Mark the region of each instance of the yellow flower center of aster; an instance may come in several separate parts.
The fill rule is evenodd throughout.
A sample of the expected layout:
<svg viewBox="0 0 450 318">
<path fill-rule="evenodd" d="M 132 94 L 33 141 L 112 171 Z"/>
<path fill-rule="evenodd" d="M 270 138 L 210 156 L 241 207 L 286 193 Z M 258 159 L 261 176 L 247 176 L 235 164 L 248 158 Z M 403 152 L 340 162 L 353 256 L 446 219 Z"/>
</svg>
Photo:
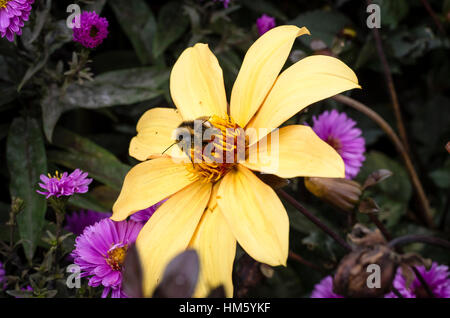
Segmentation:
<svg viewBox="0 0 450 318">
<path fill-rule="evenodd" d="M 53 176 L 49 173 L 48 172 L 48 177 L 51 178 L 55 178 L 59 180 L 61 179 L 61 175 L 60 175 L 59 171 L 55 171 L 55 175 Z"/>
<path fill-rule="evenodd" d="M 12 0 L 0 0 L 0 8 L 6 8 L 6 4 L 10 1 Z"/>
<path fill-rule="evenodd" d="M 112 246 L 108 252 L 107 253 L 106 261 L 109 266 L 114 270 L 121 270 L 126 254 L 128 247 L 128 245 L 117 244 L 113 246 Z"/>
<path fill-rule="evenodd" d="M 238 163 L 246 158 L 248 151 L 248 140 L 245 135 L 244 131 L 232 118 L 228 116 L 224 118 L 217 116 L 212 116 L 206 121 L 212 126 L 210 132 L 204 132 L 201 147 L 196 146 L 190 147 L 191 163 L 186 164 L 187 168 L 192 174 L 194 178 L 199 178 L 206 182 L 217 182 Z"/>
</svg>

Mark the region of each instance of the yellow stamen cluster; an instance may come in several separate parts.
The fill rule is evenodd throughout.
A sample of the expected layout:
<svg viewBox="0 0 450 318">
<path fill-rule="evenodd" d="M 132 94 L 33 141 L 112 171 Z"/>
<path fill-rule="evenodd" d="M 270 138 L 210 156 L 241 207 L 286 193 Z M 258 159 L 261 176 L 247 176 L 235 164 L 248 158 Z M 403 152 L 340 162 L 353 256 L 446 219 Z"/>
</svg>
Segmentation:
<svg viewBox="0 0 450 318">
<path fill-rule="evenodd" d="M 61 179 L 61 174 L 57 171 L 55 171 L 55 175 L 53 176 L 49 173 L 48 172 L 48 177 L 51 178 L 55 178 L 59 180 Z"/>
<path fill-rule="evenodd" d="M 191 172 L 194 178 L 200 178 L 205 182 L 216 182 L 219 180 L 238 163 L 239 159 L 238 149 L 241 145 L 243 152 L 243 156 L 245 157 L 247 145 L 244 130 L 228 116 L 224 118 L 213 116 L 208 120 L 214 128 L 218 129 L 216 133 L 207 142 L 212 143 L 214 147 L 210 153 L 205 154 L 205 146 L 200 149 L 191 148 L 191 157 L 194 162 L 187 165 L 188 170 Z M 201 162 L 196 162 L 195 158 L 201 158 Z"/>
<path fill-rule="evenodd" d="M 115 248 L 107 252 L 107 256 L 106 261 L 109 266 L 114 270 L 121 270 L 126 254 L 128 247 L 128 245 L 123 245 L 125 246 Z"/>
<path fill-rule="evenodd" d="M 6 8 L 6 4 L 11 0 L 0 0 L 0 9 L 2 8 Z"/>
</svg>

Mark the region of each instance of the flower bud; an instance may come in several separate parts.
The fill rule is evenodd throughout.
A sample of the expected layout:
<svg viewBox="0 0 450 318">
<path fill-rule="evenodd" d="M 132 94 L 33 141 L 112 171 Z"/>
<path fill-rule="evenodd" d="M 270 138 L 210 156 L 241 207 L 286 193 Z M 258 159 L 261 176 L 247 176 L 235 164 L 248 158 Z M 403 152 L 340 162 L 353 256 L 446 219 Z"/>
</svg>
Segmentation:
<svg viewBox="0 0 450 318">
<path fill-rule="evenodd" d="M 387 247 L 383 245 L 377 245 L 371 248 L 362 248 L 350 253 L 343 258 L 340 263 L 336 272 L 333 282 L 333 292 L 345 297 L 356 298 L 381 297 L 390 291 L 397 267 L 394 257 L 394 253 Z M 379 272 L 374 272 L 369 266 L 373 264 L 379 265 Z M 376 284 L 373 287 L 372 283 Z"/>
<path fill-rule="evenodd" d="M 306 188 L 313 194 L 319 198 L 345 211 L 349 212 L 353 210 L 361 195 L 361 185 L 354 181 L 342 178 L 330 178 L 310 177 L 306 177 L 304 181 Z"/>
</svg>

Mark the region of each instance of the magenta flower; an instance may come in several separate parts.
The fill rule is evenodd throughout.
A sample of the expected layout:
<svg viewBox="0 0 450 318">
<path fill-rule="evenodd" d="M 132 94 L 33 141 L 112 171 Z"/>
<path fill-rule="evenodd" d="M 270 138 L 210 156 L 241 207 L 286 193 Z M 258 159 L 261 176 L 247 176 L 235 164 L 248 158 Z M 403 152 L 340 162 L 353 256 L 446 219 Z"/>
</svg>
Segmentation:
<svg viewBox="0 0 450 318">
<path fill-rule="evenodd" d="M 0 0 L 0 34 L 2 38 L 6 36 L 6 37 L 11 43 L 14 39 L 14 34 L 21 35 L 22 33 L 22 28 L 24 25 L 24 21 L 28 21 L 30 13 L 34 0 Z"/>
<path fill-rule="evenodd" d="M 314 123 L 313 128 L 314 132 L 323 140 L 333 147 L 341 156 L 345 164 L 345 173 L 347 179 L 352 179 L 357 175 L 365 159 L 364 153 L 365 151 L 365 140 L 361 135 L 362 133 L 360 129 L 353 127 L 357 124 L 344 113 L 340 113 L 333 109 L 331 112 L 327 111 L 323 112 L 317 119 L 314 115 L 313 120 Z"/>
<path fill-rule="evenodd" d="M 106 18 L 101 17 L 94 11 L 92 12 L 83 12 L 80 17 L 80 27 L 78 28 L 75 26 L 73 30 L 73 40 L 88 48 L 94 48 L 101 44 L 108 34 L 108 22 Z"/>
<path fill-rule="evenodd" d="M 75 193 L 86 193 L 88 190 L 88 186 L 93 180 L 88 178 L 87 179 L 88 173 L 83 171 L 79 169 L 75 169 L 69 176 L 67 172 L 65 172 L 62 175 L 57 172 L 53 177 L 50 175 L 46 176 L 43 174 L 39 177 L 43 183 L 39 183 L 39 185 L 44 191 L 37 190 L 38 193 L 46 196 L 47 199 L 52 196 L 60 197 L 63 196 L 69 196 Z"/>
<path fill-rule="evenodd" d="M 138 211 L 130 216 L 130 219 L 135 221 L 138 222 L 142 222 L 144 223 L 148 221 L 149 219 L 156 211 L 166 200 L 164 200 L 146 209 Z"/>
<path fill-rule="evenodd" d="M 108 218 L 113 214 L 109 213 L 103 213 L 91 210 L 83 211 L 75 212 L 66 215 L 66 224 L 65 229 L 73 233 L 78 236 L 82 234 L 85 227 L 92 225 L 105 218 Z"/>
<path fill-rule="evenodd" d="M 0 262 L 0 289 L 4 289 L 6 286 L 6 277 L 5 273 L 6 273 L 2 262 Z"/>
<path fill-rule="evenodd" d="M 435 262 L 433 262 L 431 267 L 427 272 L 425 266 L 418 266 L 417 268 L 432 292 L 434 297 L 439 298 L 450 298 L 450 274 L 448 266 L 443 265 L 439 265 Z M 414 279 L 409 288 L 406 287 L 406 281 L 402 273 L 401 268 L 398 268 L 393 284 L 394 286 L 404 298 L 425 298 L 429 297 L 426 291 L 417 277 Z M 384 296 L 387 298 L 396 298 L 398 297 L 392 292 Z"/>
<path fill-rule="evenodd" d="M 275 20 L 276 19 L 272 17 L 265 14 L 264 14 L 259 18 L 258 18 L 256 22 L 259 34 L 260 35 L 262 35 L 268 31 L 276 26 Z"/>
<path fill-rule="evenodd" d="M 344 298 L 344 297 L 334 293 L 333 290 L 333 279 L 331 275 L 327 276 L 314 286 L 314 288 L 310 298 Z"/>
<path fill-rule="evenodd" d="M 104 286 L 102 298 L 106 298 L 111 291 L 111 298 L 125 298 L 128 296 L 123 292 L 122 285 L 122 268 L 126 253 L 130 244 L 134 243 L 143 225 L 142 223 L 133 221 L 126 221 L 115 222 L 108 218 L 101 220 L 93 225 L 86 227 L 82 234 L 76 238 L 75 249 L 71 255 L 74 259 L 74 263 L 80 266 L 81 270 L 81 277 L 85 277 L 90 276 L 88 284 L 93 287 Z"/>
</svg>

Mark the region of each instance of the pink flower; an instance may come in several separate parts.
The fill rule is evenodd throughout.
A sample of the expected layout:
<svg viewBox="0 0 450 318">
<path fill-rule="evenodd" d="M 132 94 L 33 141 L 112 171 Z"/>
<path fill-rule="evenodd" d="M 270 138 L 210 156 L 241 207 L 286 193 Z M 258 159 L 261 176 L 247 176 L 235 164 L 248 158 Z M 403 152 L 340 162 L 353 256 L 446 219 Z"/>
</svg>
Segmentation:
<svg viewBox="0 0 450 318">
<path fill-rule="evenodd" d="M 260 35 L 262 35 L 268 31 L 276 26 L 275 20 L 276 19 L 272 17 L 265 14 L 264 14 L 259 18 L 258 18 L 256 22 L 259 34 Z"/>
<path fill-rule="evenodd" d="M 108 22 L 106 18 L 101 17 L 93 11 L 94 12 L 83 12 L 80 17 L 80 28 L 75 27 L 73 30 L 73 40 L 88 48 L 94 48 L 101 44 L 108 34 Z"/>
<path fill-rule="evenodd" d="M 21 35 L 22 33 L 22 27 L 24 26 L 24 22 L 28 21 L 30 13 L 34 0 L 0 0 L 0 34 L 2 38 L 6 36 L 9 41 L 14 41 L 14 34 Z"/>
<path fill-rule="evenodd" d="M 80 266 L 81 270 L 81 277 L 85 277 L 90 276 L 88 284 L 93 287 L 97 287 L 101 285 L 104 287 L 102 297 L 106 298 L 111 291 L 111 298 L 126 298 L 127 296 L 122 289 L 122 270 L 123 264 L 128 247 L 135 242 L 138 235 L 144 223 L 132 221 L 125 221 L 115 222 L 108 218 L 105 218 L 91 226 L 86 227 L 81 235 L 76 238 L 75 249 L 71 254 L 75 264 Z"/>
<path fill-rule="evenodd" d="M 326 111 L 317 117 L 319 118 L 313 117 L 313 130 L 319 137 L 333 147 L 339 154 L 342 158 L 345 164 L 345 174 L 347 179 L 352 179 L 357 175 L 365 159 L 364 153 L 365 151 L 365 140 L 361 135 L 362 133 L 360 129 L 355 127 L 356 122 L 351 119 L 344 113 L 340 113 L 335 110 L 330 111 L 332 112 Z"/>
</svg>

